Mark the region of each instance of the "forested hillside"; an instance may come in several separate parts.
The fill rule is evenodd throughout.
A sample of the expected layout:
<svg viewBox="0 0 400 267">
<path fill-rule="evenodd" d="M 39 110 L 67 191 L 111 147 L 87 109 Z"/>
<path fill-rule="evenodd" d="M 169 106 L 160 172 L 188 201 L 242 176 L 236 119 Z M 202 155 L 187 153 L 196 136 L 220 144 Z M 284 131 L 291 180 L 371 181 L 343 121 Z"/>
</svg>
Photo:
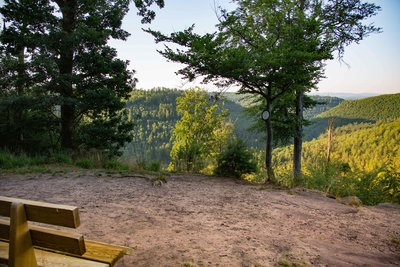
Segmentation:
<svg viewBox="0 0 400 267">
<path fill-rule="evenodd" d="M 183 91 L 175 89 L 161 88 L 155 88 L 151 90 L 144 90 L 138 89 L 133 91 L 127 104 L 131 117 L 135 124 L 133 140 L 123 148 L 124 160 L 133 161 L 138 163 L 159 162 L 167 163 L 169 160 L 169 154 L 171 147 L 170 141 L 172 130 L 179 117 L 176 111 L 176 101 L 177 97 L 181 96 Z M 234 135 L 243 140 L 248 146 L 262 149 L 264 146 L 263 134 L 248 130 L 257 118 L 248 118 L 243 109 L 252 103 L 246 95 L 239 95 L 235 93 L 225 93 L 221 96 L 217 96 L 220 101 L 224 101 L 224 106 L 230 113 L 228 120 L 235 124 Z M 305 111 L 305 117 L 308 119 L 339 104 L 343 99 L 334 97 L 318 96 L 312 96 L 313 99 L 319 103 L 313 108 Z M 216 93 L 210 93 L 210 98 L 216 97 Z"/>
<path fill-rule="evenodd" d="M 387 95 L 383 95 L 357 100 L 350 100 L 344 101 L 335 107 L 325 112 L 316 115 L 314 119 L 311 119 L 311 124 L 305 128 L 304 132 L 305 140 L 311 140 L 318 137 L 326 130 L 329 118 L 334 118 L 334 123 L 335 127 L 339 127 L 355 123 L 374 123 L 380 120 L 393 120 L 400 117 L 400 94 L 391 94 Z"/>
<path fill-rule="evenodd" d="M 133 120 L 135 124 L 134 129 L 134 136 L 132 141 L 124 147 L 123 156 L 126 160 L 133 161 L 139 163 L 144 163 L 147 161 L 155 161 L 168 162 L 169 156 L 169 152 L 171 148 L 170 140 L 172 131 L 176 122 L 179 118 L 176 111 L 176 98 L 182 94 L 182 91 L 174 89 L 160 88 L 156 88 L 152 90 L 142 90 L 138 89 L 133 91 L 127 105 Z"/>
<path fill-rule="evenodd" d="M 332 159 L 349 165 L 352 170 L 372 171 L 386 165 L 390 159 L 400 170 L 400 119 L 390 122 L 381 121 L 375 124 L 368 123 L 356 124 L 352 124 L 335 129 L 333 136 L 333 140 Z M 303 157 L 306 165 L 319 160 L 326 160 L 327 142 L 326 136 L 322 135 L 321 138 L 303 144 Z M 276 165 L 290 163 L 291 159 L 291 147 L 276 149 Z"/>
<path fill-rule="evenodd" d="M 395 119 L 400 117 L 400 93 L 398 94 L 393 94 L 383 95 L 357 100 L 351 100 L 345 101 L 336 107 L 328 111 L 318 115 L 319 118 L 336 117 L 348 119 L 360 119 L 374 121 L 382 120 L 387 119 Z"/>
</svg>

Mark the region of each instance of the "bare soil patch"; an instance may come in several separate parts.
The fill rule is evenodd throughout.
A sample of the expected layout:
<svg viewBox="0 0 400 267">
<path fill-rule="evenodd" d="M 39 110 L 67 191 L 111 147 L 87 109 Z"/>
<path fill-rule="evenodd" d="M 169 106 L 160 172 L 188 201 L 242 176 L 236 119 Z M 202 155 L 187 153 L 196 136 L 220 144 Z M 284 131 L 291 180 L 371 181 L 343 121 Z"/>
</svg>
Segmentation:
<svg viewBox="0 0 400 267">
<path fill-rule="evenodd" d="M 351 207 L 339 203 L 318 193 L 301 190 L 295 190 L 293 194 L 283 191 L 268 189 L 260 190 L 260 186 L 249 185 L 234 180 L 193 175 L 173 176 L 168 178 L 168 183 L 161 186 L 153 186 L 149 180 L 139 176 L 125 177 L 90 171 L 54 175 L 48 174 L 0 175 L 0 195 L 71 205 L 80 207 L 81 223 L 78 231 L 90 239 L 128 246 L 135 248 L 133 255 L 127 256 L 120 262 L 119 266 L 277 266 L 281 265 L 294 266 L 400 266 L 400 206 L 391 204 L 381 205 L 374 207 Z"/>
</svg>

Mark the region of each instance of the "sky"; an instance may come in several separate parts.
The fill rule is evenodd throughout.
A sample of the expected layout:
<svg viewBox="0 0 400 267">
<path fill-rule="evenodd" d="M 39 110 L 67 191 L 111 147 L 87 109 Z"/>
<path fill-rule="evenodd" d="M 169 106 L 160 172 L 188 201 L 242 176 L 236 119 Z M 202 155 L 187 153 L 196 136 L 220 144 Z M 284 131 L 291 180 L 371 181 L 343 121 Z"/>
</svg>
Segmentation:
<svg viewBox="0 0 400 267">
<path fill-rule="evenodd" d="M 215 6 L 222 6 L 229 10 L 233 10 L 234 6 L 229 0 L 165 0 L 165 7 L 161 9 L 155 8 L 157 14 L 155 20 L 149 25 L 140 25 L 140 18 L 136 15 L 136 11 L 133 7 L 124 20 L 123 28 L 132 34 L 126 42 L 114 41 L 109 43 L 117 49 L 119 57 L 130 61 L 130 68 L 136 71 L 135 77 L 139 80 L 137 88 L 149 89 L 155 87 L 166 87 L 183 89 L 200 85 L 208 90 L 216 90 L 213 85 L 201 85 L 197 82 L 189 83 L 174 73 L 183 66 L 177 63 L 169 62 L 155 50 L 163 50 L 163 44 L 155 44 L 152 36 L 142 31 L 141 28 L 150 28 L 166 34 L 182 30 L 194 24 L 196 33 L 202 34 L 215 31 L 215 26 L 218 22 L 215 10 Z M 400 0 L 372 0 L 382 8 L 379 14 L 368 21 L 383 29 L 383 33 L 370 35 L 359 44 L 352 44 L 346 48 L 344 58 L 345 64 L 336 59 L 327 62 L 325 74 L 326 78 L 319 83 L 317 93 L 360 93 L 379 94 L 400 93 Z"/>
<path fill-rule="evenodd" d="M 142 25 L 133 5 L 123 22 L 123 28 L 132 34 L 127 41 L 110 40 L 109 44 L 117 49 L 119 58 L 130 61 L 129 69 L 136 70 L 135 76 L 139 81 L 136 88 L 149 89 L 155 87 L 164 87 L 184 89 L 196 86 L 200 86 L 211 91 L 216 89 L 212 84 L 204 85 L 197 82 L 189 83 L 174 73 L 184 66 L 177 63 L 169 62 L 155 50 L 163 50 L 163 44 L 155 44 L 153 37 L 140 29 L 143 28 L 150 28 L 166 34 L 182 30 L 195 23 L 195 32 L 202 34 L 216 31 L 215 26 L 218 22 L 216 12 L 216 6 L 221 6 L 229 10 L 233 10 L 235 6 L 228 0 L 165 0 L 165 6 L 162 10 L 155 7 L 156 17 L 152 24 Z M 327 62 L 325 74 L 326 78 L 319 82 L 317 93 L 323 94 L 346 93 L 361 94 L 359 93 L 379 94 L 400 93 L 400 0 L 368 0 L 381 6 L 382 9 L 379 14 L 368 21 L 383 29 L 383 33 L 370 35 L 359 44 L 352 44 L 346 48 L 344 58 L 345 64 L 336 59 Z M 0 0 L 0 5 L 4 4 L 4 0 Z"/>
</svg>

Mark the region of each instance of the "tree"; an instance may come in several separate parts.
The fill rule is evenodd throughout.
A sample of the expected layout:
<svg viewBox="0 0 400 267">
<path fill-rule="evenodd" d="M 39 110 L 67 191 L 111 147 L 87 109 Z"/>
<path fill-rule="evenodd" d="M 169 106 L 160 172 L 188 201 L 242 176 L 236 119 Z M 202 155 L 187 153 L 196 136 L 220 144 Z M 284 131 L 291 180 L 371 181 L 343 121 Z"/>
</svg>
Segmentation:
<svg viewBox="0 0 400 267">
<path fill-rule="evenodd" d="M 204 161 L 208 159 L 212 161 L 216 159 L 216 156 L 220 153 L 232 130 L 226 122 L 225 124 L 225 119 L 228 115 L 227 111 L 211 99 L 206 92 L 200 89 L 191 89 L 185 92 L 183 96 L 177 98 L 177 113 L 182 116 L 176 123 L 171 140 L 173 145 L 170 154 L 171 162 L 170 166 L 172 170 L 199 171 L 203 166 Z"/>
<path fill-rule="evenodd" d="M 265 104 L 264 109 L 272 115 L 274 111 L 274 105 L 277 101 L 297 88 L 311 86 L 321 75 L 321 65 L 313 62 L 329 57 L 326 51 L 318 51 L 319 40 L 311 33 L 308 42 L 301 42 L 294 45 L 297 35 L 305 30 L 307 33 L 318 28 L 319 22 L 316 15 L 306 18 L 298 16 L 298 8 L 296 3 L 292 1 L 281 1 L 270 0 L 266 1 L 238 1 L 238 8 L 230 13 L 222 11 L 221 21 L 218 26 L 220 31 L 202 36 L 195 34 L 192 27 L 182 32 L 178 32 L 167 36 L 159 32 L 148 30 L 155 37 L 157 42 L 171 42 L 187 47 L 188 51 L 174 50 L 168 47 L 160 53 L 170 60 L 184 63 L 188 66 L 177 72 L 190 80 L 202 75 L 205 82 L 213 82 L 217 85 L 222 87 L 233 84 L 240 85 L 239 93 L 248 93 L 260 97 L 261 102 Z M 266 141 L 266 164 L 268 179 L 274 181 L 274 176 L 272 161 L 273 139 L 273 116 L 269 116 L 265 121 Z"/>
<path fill-rule="evenodd" d="M 312 8 L 314 3 L 321 6 L 320 28 L 317 37 L 323 40 L 319 49 L 323 49 L 331 54 L 332 58 L 334 52 L 337 52 L 340 60 L 341 60 L 344 54 L 345 47 L 353 42 L 358 43 L 371 33 L 380 32 L 380 28 L 375 27 L 372 23 L 367 25 L 363 24 L 364 20 L 377 14 L 380 9 L 378 5 L 367 3 L 362 3 L 361 0 L 350 0 L 340 1 L 332 0 L 324 2 L 322 1 L 300 0 L 300 10 L 302 14 L 313 13 Z M 300 183 L 301 175 L 302 140 L 304 119 L 303 115 L 304 107 L 304 93 L 308 91 L 306 87 L 306 90 L 295 90 L 296 100 L 296 114 L 298 121 L 294 135 L 293 169 L 294 183 L 296 185 Z M 302 41 L 304 38 L 300 38 Z"/>
<path fill-rule="evenodd" d="M 265 0 L 261 1 L 247 0 L 237 0 L 238 7 L 232 13 L 222 10 L 217 32 L 212 34 L 198 35 L 193 32 L 193 26 L 184 31 L 167 36 L 159 32 L 148 30 L 159 42 L 170 42 L 184 46 L 187 50 L 174 50 L 168 47 L 160 53 L 167 58 L 188 65 L 177 73 L 192 81 L 195 77 L 203 76 L 205 82 L 214 82 L 221 87 L 233 84 L 241 86 L 239 93 L 249 93 L 257 96 L 264 105 L 263 109 L 269 112 L 270 116 L 265 122 L 266 139 L 266 164 L 269 181 L 275 179 L 272 164 L 273 134 L 273 125 L 274 117 L 284 117 L 286 113 L 294 113 L 296 119 L 292 121 L 294 126 L 291 134 L 294 138 L 294 177 L 297 182 L 301 174 L 302 128 L 303 124 L 304 93 L 314 88 L 323 76 L 325 60 L 332 59 L 335 50 L 342 56 L 346 45 L 362 40 L 367 34 L 380 30 L 372 25 L 362 25 L 363 20 L 376 14 L 379 7 L 373 4 L 364 4 L 359 0 L 347 0 L 343 1 L 331 0 L 326 1 L 314 0 Z M 284 111 L 278 113 L 279 108 Z M 282 109 L 282 104 L 287 107 Z"/>
<path fill-rule="evenodd" d="M 0 35 L 2 55 L 2 61 L 12 62 L 3 66 L 2 72 L 9 74 L 1 79 L 3 93 L 36 96 L 43 100 L 40 105 L 45 105 L 50 117 L 56 117 L 59 123 L 59 139 L 61 147 L 65 149 L 92 148 L 106 149 L 115 152 L 124 142 L 128 141 L 133 124 L 126 119 L 127 114 L 123 111 L 125 98 L 126 100 L 136 81 L 133 77 L 134 72 L 127 70 L 128 62 L 116 58 L 117 54 L 115 49 L 107 45 L 109 38 L 124 40 L 130 35 L 121 28 L 122 20 L 129 8 L 129 0 L 98 0 L 94 1 L 60 0 L 41 0 L 37 1 L 27 0 L 6 0 L 4 6 L 0 9 L 5 25 Z M 143 22 L 150 22 L 154 17 L 154 12 L 148 9 L 154 2 L 162 8 L 163 0 L 149 1 L 134 0 L 135 4 L 143 18 Z M 21 81 L 17 84 L 12 80 Z"/>
<path fill-rule="evenodd" d="M 216 175 L 227 176 L 231 176 L 239 178 L 244 174 L 258 172 L 257 163 L 254 159 L 253 155 L 246 145 L 242 140 L 233 138 L 235 139 L 229 140 L 225 148 L 222 152 L 217 159 L 217 167 L 215 171 Z"/>
</svg>

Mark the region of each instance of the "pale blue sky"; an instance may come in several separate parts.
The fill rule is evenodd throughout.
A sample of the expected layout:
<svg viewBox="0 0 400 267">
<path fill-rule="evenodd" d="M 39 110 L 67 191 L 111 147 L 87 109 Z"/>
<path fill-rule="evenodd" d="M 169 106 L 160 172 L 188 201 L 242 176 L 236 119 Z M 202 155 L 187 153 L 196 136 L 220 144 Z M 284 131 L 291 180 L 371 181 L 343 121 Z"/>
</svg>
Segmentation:
<svg viewBox="0 0 400 267">
<path fill-rule="evenodd" d="M 164 48 L 162 44 L 155 44 L 152 36 L 142 31 L 141 27 L 154 29 L 166 33 L 182 30 L 195 23 L 197 33 L 213 32 L 218 21 L 215 12 L 215 5 L 220 5 L 229 9 L 233 9 L 234 5 L 228 0 L 165 0 L 165 8 L 160 10 L 156 7 L 157 17 L 151 25 L 140 25 L 140 19 L 136 14 L 136 10 L 132 8 L 124 20 L 123 28 L 132 34 L 126 42 L 116 41 L 110 41 L 111 45 L 117 48 L 119 57 L 130 61 L 130 68 L 136 70 L 135 77 L 139 79 L 137 87 L 146 89 L 159 86 L 178 88 L 186 88 L 199 85 L 195 83 L 187 83 L 174 73 L 182 66 L 176 63 L 169 62 L 155 51 Z M 400 0 L 370 0 L 381 6 L 383 10 L 371 20 L 378 26 L 383 28 L 383 33 L 369 36 L 359 44 L 353 44 L 346 49 L 344 60 L 351 66 L 343 65 L 337 60 L 327 62 L 326 73 L 327 78 L 321 81 L 319 85 L 319 93 L 326 93 L 342 92 L 351 93 L 371 93 L 375 94 L 394 93 L 400 93 Z M 215 88 L 211 85 L 200 85 L 210 91 Z M 0 6 L 4 2 L 0 0 Z"/>
<path fill-rule="evenodd" d="M 400 92 L 400 0 L 377 0 L 373 2 L 381 6 L 383 10 L 371 20 L 378 26 L 383 28 L 383 33 L 369 36 L 359 44 L 350 45 L 346 50 L 344 59 L 350 66 L 341 63 L 337 60 L 329 61 L 326 68 L 326 74 L 327 78 L 320 82 L 318 91 L 322 93 L 333 92 L 360 93 L 370 93 L 379 94 Z M 162 44 L 155 45 L 152 36 L 141 31 L 140 27 L 148 27 L 166 33 L 182 30 L 194 23 L 198 33 L 214 32 L 217 21 L 214 6 L 214 0 L 193 0 L 189 1 L 179 0 L 165 0 L 166 4 L 165 8 L 157 11 L 157 16 L 154 22 L 150 25 L 141 26 L 133 8 L 124 21 L 124 28 L 133 34 L 127 42 L 111 42 L 116 47 L 121 58 L 130 60 L 130 66 L 137 71 L 136 76 L 139 80 L 137 87 L 146 89 L 158 86 L 181 88 L 185 88 L 197 85 L 193 83 L 189 84 L 173 73 L 180 68 L 179 64 L 169 62 L 155 51 L 164 48 Z M 229 0 L 216 0 L 216 4 L 232 9 L 233 7 Z M 200 85 L 210 90 L 214 90 L 212 85 Z"/>
</svg>

